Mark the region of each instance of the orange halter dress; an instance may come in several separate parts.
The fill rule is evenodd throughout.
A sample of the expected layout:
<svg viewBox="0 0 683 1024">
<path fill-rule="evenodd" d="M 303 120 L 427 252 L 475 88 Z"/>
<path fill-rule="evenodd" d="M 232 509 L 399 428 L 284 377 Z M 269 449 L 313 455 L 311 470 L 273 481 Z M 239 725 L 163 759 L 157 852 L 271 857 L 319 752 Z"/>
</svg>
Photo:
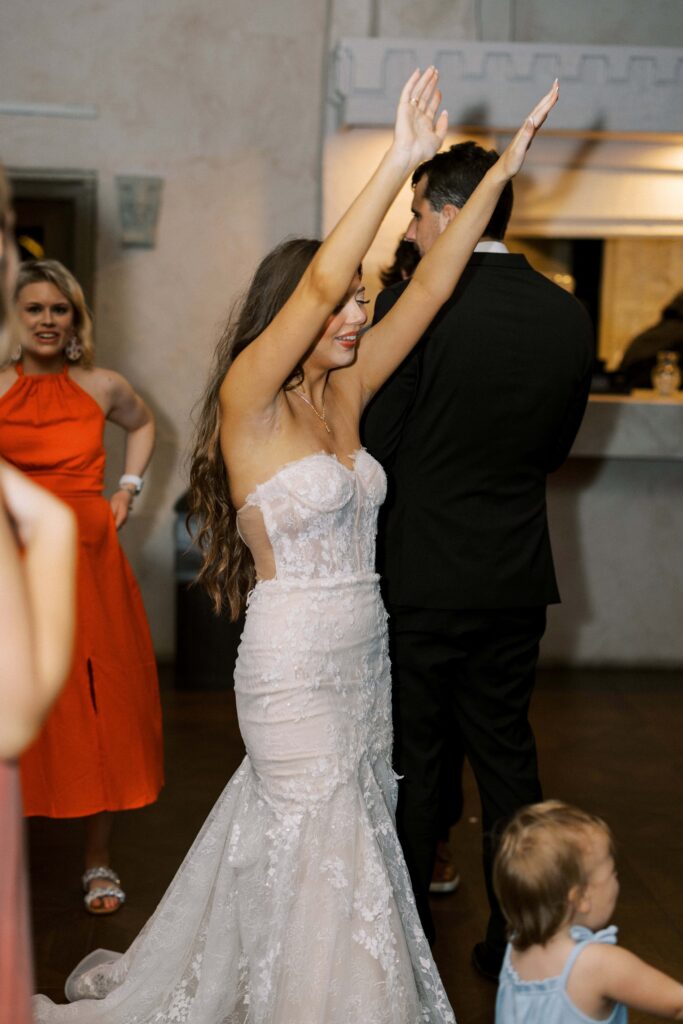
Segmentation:
<svg viewBox="0 0 683 1024">
<path fill-rule="evenodd" d="M 28 375 L 17 365 L 17 380 L 0 399 L 0 456 L 66 502 L 77 515 L 79 534 L 76 644 L 72 671 L 37 740 L 21 758 L 21 776 L 25 814 L 62 818 L 140 807 L 155 801 L 163 782 L 161 716 L 155 658 L 139 588 L 119 543 L 111 508 L 102 493 L 105 458 L 103 439 L 105 416 L 98 403 L 69 376 L 67 366 L 58 374 Z"/>
</svg>

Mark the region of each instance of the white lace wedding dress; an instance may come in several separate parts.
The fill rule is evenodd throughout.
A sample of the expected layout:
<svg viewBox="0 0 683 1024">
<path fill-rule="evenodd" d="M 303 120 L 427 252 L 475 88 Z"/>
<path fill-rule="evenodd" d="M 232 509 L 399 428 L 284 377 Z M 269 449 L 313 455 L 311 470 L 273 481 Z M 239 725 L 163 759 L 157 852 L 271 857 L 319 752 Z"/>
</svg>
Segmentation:
<svg viewBox="0 0 683 1024">
<path fill-rule="evenodd" d="M 36 996 L 34 1011 L 37 1024 L 378 1024 L 444 1024 L 455 1020 L 422 930 L 394 825 L 396 782 L 391 766 L 392 735 L 385 613 L 373 567 L 377 511 L 387 487 L 381 466 L 362 449 L 351 469 L 324 452 L 285 465 L 251 495 L 240 513 L 240 527 L 255 554 L 258 569 L 276 577 L 259 581 L 251 595 L 235 673 L 238 715 L 248 755 L 225 789 L 152 918 L 124 955 L 98 950 L 81 963 L 66 983 L 71 1005 L 61 1006 Z"/>
</svg>

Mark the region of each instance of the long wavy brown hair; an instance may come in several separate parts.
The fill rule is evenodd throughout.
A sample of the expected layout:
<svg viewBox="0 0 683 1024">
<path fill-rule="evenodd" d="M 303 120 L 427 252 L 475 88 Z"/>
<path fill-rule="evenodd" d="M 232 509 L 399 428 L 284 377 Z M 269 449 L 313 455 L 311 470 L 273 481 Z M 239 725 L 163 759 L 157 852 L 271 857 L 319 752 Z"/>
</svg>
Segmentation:
<svg viewBox="0 0 683 1024">
<path fill-rule="evenodd" d="M 255 582 L 255 569 L 252 557 L 237 530 L 236 510 L 230 496 L 229 479 L 220 448 L 220 389 L 229 367 L 244 349 L 262 333 L 290 297 L 321 244 L 318 240 L 294 239 L 283 242 L 262 260 L 245 295 L 232 311 L 216 348 L 212 367 L 201 404 L 191 456 L 188 526 L 202 554 L 202 564 L 197 579 L 207 590 L 218 614 L 227 602 L 232 620 L 238 617 Z M 304 379 L 301 365 L 295 367 L 283 387 L 289 390 Z"/>
</svg>

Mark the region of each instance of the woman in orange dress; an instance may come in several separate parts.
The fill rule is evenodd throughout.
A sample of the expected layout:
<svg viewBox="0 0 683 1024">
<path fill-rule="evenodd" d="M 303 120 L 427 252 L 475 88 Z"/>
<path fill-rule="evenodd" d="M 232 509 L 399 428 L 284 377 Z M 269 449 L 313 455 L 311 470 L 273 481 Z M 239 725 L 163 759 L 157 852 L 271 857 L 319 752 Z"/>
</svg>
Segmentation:
<svg viewBox="0 0 683 1024">
<path fill-rule="evenodd" d="M 71 674 L 40 735 L 20 761 L 25 813 L 59 818 L 86 817 L 84 891 L 86 908 L 93 913 L 110 913 L 118 909 L 126 897 L 108 861 L 113 811 L 140 807 L 155 801 L 163 781 L 161 720 L 154 652 L 138 587 L 115 533 L 124 524 L 153 450 L 154 421 L 146 405 L 120 374 L 92 366 L 93 348 L 90 319 L 78 281 L 58 262 L 44 259 L 21 265 L 15 294 L 24 336 L 16 361 L 0 373 L 0 455 L 70 505 L 77 517 L 79 533 L 77 614 L 75 654 Z M 125 470 L 117 490 L 108 503 L 102 496 L 104 467 L 103 430 L 108 419 L 127 431 Z"/>
<path fill-rule="evenodd" d="M 75 518 L 67 507 L 0 459 L 0 994 L 0 1024 L 31 1024 L 33 1017 L 30 1006 L 32 979 L 21 800 L 17 757 L 34 738 L 69 669 L 72 646 L 76 540 Z M 7 184 L 0 167 L 0 366 L 19 339 L 11 315 L 10 295 L 16 271 L 16 254 L 12 237 L 12 215 Z"/>
</svg>

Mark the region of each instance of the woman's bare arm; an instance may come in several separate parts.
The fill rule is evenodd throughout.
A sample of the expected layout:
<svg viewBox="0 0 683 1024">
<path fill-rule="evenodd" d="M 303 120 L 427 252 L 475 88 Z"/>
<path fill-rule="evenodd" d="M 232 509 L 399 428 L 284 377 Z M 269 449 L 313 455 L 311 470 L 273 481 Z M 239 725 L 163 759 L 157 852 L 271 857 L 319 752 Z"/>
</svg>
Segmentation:
<svg viewBox="0 0 683 1024">
<path fill-rule="evenodd" d="M 128 381 L 120 374 L 114 371 L 101 368 L 93 371 L 92 385 L 104 409 L 107 419 L 126 431 L 126 446 L 123 473 L 142 477 L 150 462 L 155 444 L 155 422 L 152 412 Z M 132 502 L 130 490 L 116 490 L 111 497 L 110 502 L 117 530 L 125 524 Z"/>
<path fill-rule="evenodd" d="M 20 754 L 35 736 L 44 717 L 58 693 L 70 667 L 74 626 L 76 542 L 76 527 L 74 515 L 65 505 L 0 460 L 0 705 L 0 757 L 11 758 Z"/>
<path fill-rule="evenodd" d="M 284 382 L 322 332 L 326 319 L 345 294 L 389 206 L 414 167 L 435 153 L 444 140 L 447 124 L 446 112 L 436 117 L 441 95 L 437 87 L 437 72 L 432 67 L 421 75 L 416 71 L 405 84 L 399 101 L 393 142 L 372 177 L 319 249 L 291 297 L 266 329 L 235 361 L 226 378 L 221 398 L 224 406 L 238 416 L 262 416 L 272 405 Z"/>
<path fill-rule="evenodd" d="M 401 363 L 422 335 L 442 305 L 448 300 L 488 222 L 505 185 L 520 169 L 533 138 L 557 100 L 559 93 L 558 81 L 536 106 L 494 166 L 489 170 L 459 213 L 421 260 L 408 286 L 385 317 L 365 334 L 353 372 L 359 376 L 365 403 Z"/>
</svg>

